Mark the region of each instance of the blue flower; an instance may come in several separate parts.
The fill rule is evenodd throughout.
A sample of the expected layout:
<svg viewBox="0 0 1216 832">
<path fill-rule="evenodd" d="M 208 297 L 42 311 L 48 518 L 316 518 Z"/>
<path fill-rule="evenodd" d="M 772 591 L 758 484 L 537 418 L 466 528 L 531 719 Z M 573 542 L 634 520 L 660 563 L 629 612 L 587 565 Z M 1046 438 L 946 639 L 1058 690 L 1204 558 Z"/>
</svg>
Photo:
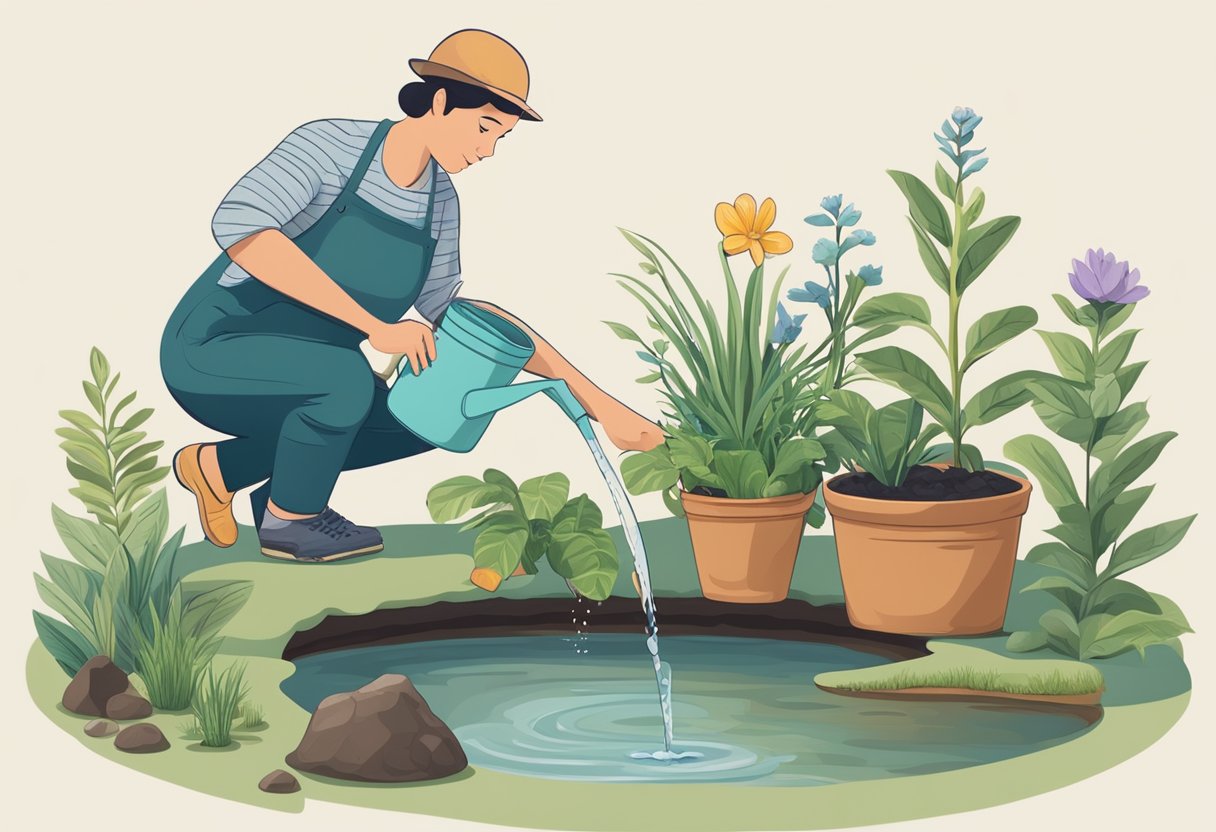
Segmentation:
<svg viewBox="0 0 1216 832">
<path fill-rule="evenodd" d="M 775 344 L 792 343 L 801 333 L 801 325 L 807 314 L 800 314 L 791 317 L 782 304 L 778 302 L 777 317 L 770 340 Z"/>
<path fill-rule="evenodd" d="M 838 223 L 842 227 L 846 227 L 855 225 L 861 217 L 861 211 L 854 209 L 853 203 L 849 203 L 841 212 Z"/>
<path fill-rule="evenodd" d="M 833 218 L 837 218 L 839 214 L 842 203 L 842 193 L 837 195 L 824 197 L 821 201 L 821 207 L 833 216 Z"/>
<path fill-rule="evenodd" d="M 957 124 L 961 125 L 975 116 L 974 109 L 967 107 L 956 107 L 952 110 L 951 119 Z"/>
<path fill-rule="evenodd" d="M 841 244 L 839 248 L 839 253 L 837 259 L 847 251 L 853 247 L 860 245 L 866 246 L 874 244 L 876 239 L 874 234 L 868 230 L 858 229 L 849 234 Z"/>
<path fill-rule="evenodd" d="M 861 267 L 857 273 L 857 277 L 861 279 L 866 286 L 875 286 L 882 283 L 882 266 L 876 267 L 872 265 L 868 264 Z"/>
<path fill-rule="evenodd" d="M 793 301 L 814 303 L 825 309 L 829 308 L 831 301 L 829 288 L 808 280 L 802 288 L 795 288 L 788 291 L 787 298 Z"/>
<path fill-rule="evenodd" d="M 822 265 L 827 266 L 835 265 L 839 258 L 840 250 L 837 243 L 827 238 L 822 238 L 814 244 L 812 251 L 812 257 L 813 261 Z"/>
<path fill-rule="evenodd" d="M 804 218 L 804 221 L 813 226 L 829 227 L 835 225 L 833 218 L 825 214 L 815 214 Z"/>
</svg>

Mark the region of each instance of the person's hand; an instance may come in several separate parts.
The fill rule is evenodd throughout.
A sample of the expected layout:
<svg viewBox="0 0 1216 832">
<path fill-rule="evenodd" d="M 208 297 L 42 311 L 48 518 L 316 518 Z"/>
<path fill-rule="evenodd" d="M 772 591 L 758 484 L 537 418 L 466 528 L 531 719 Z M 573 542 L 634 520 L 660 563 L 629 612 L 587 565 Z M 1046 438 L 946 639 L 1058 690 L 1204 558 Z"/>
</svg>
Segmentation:
<svg viewBox="0 0 1216 832">
<path fill-rule="evenodd" d="M 412 320 L 406 320 L 393 323 L 383 323 L 368 333 L 368 339 L 371 346 L 379 352 L 402 355 L 408 359 L 414 375 L 418 375 L 422 370 L 427 368 L 436 356 L 434 332 L 429 324 Z"/>
<path fill-rule="evenodd" d="M 662 427 L 642 416 L 615 399 L 611 399 L 596 415 L 612 443 L 621 450 L 648 451 L 664 443 L 665 437 Z"/>
</svg>

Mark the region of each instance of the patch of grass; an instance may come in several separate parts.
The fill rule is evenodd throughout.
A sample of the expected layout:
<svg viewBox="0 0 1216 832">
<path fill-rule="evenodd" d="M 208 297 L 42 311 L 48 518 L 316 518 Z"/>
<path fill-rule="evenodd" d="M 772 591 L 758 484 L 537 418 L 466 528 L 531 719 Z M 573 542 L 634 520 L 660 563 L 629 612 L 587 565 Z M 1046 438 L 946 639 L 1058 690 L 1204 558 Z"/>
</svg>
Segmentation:
<svg viewBox="0 0 1216 832">
<path fill-rule="evenodd" d="M 149 701 L 158 709 L 174 711 L 191 708 L 203 669 L 218 650 L 219 641 L 216 637 L 194 631 L 187 620 L 179 599 L 175 595 L 163 622 L 153 619 L 151 638 L 141 636 L 137 659 L 139 674 L 146 687 Z"/>
<path fill-rule="evenodd" d="M 231 731 L 234 720 L 238 718 L 240 704 L 249 692 L 244 682 L 245 665 L 238 664 L 230 666 L 218 674 L 210 666 L 201 678 L 193 703 L 194 714 L 203 736 L 202 745 L 209 747 L 225 747 L 232 743 Z"/>
<path fill-rule="evenodd" d="M 1073 695 L 1094 693 L 1102 689 L 1105 681 L 1096 668 L 1081 666 L 1068 673 L 1055 669 L 1048 673 L 1013 674 L 965 666 L 954 666 L 937 669 L 915 670 L 903 669 L 885 678 L 842 682 L 831 686 L 841 689 L 861 691 L 929 687 L 962 688 L 983 691 L 1031 695 Z"/>
<path fill-rule="evenodd" d="M 258 730 L 266 727 L 267 723 L 264 717 L 264 709 L 255 703 L 251 702 L 245 702 L 241 707 L 241 728 L 247 730 Z"/>
<path fill-rule="evenodd" d="M 198 741 L 203 739 L 203 733 L 197 718 L 189 722 L 179 724 L 179 737 L 184 740 Z"/>
</svg>

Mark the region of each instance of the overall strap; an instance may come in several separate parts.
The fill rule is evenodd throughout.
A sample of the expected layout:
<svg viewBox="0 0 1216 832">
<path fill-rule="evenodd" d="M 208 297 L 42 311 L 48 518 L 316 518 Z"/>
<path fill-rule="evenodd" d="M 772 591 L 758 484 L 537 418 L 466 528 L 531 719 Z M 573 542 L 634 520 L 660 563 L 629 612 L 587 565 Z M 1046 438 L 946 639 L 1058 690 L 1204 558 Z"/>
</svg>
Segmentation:
<svg viewBox="0 0 1216 832">
<path fill-rule="evenodd" d="M 371 163 L 377 149 L 383 141 L 393 122 L 389 119 L 383 119 L 373 133 L 339 196 L 338 201 L 343 201 L 345 197 L 356 192 L 358 187 Z"/>
<path fill-rule="evenodd" d="M 426 215 L 422 227 L 423 229 L 429 232 L 431 228 L 435 200 L 437 188 L 438 163 L 432 156 L 430 162 L 431 168 L 431 177 Z"/>
</svg>

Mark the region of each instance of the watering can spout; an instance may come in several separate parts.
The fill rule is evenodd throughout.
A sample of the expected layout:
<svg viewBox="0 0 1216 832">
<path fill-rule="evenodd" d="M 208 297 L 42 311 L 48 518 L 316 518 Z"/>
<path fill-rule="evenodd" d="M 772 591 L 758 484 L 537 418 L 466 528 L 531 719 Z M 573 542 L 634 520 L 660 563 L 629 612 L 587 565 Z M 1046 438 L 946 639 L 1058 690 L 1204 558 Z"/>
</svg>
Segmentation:
<svg viewBox="0 0 1216 832">
<path fill-rule="evenodd" d="M 497 387 L 489 387 L 472 390 L 465 395 L 462 406 L 464 416 L 470 419 L 487 416 L 519 402 L 535 393 L 542 392 L 549 396 L 571 420 L 577 422 L 588 415 L 586 410 L 573 395 L 565 381 L 560 380 L 541 380 Z"/>
</svg>

